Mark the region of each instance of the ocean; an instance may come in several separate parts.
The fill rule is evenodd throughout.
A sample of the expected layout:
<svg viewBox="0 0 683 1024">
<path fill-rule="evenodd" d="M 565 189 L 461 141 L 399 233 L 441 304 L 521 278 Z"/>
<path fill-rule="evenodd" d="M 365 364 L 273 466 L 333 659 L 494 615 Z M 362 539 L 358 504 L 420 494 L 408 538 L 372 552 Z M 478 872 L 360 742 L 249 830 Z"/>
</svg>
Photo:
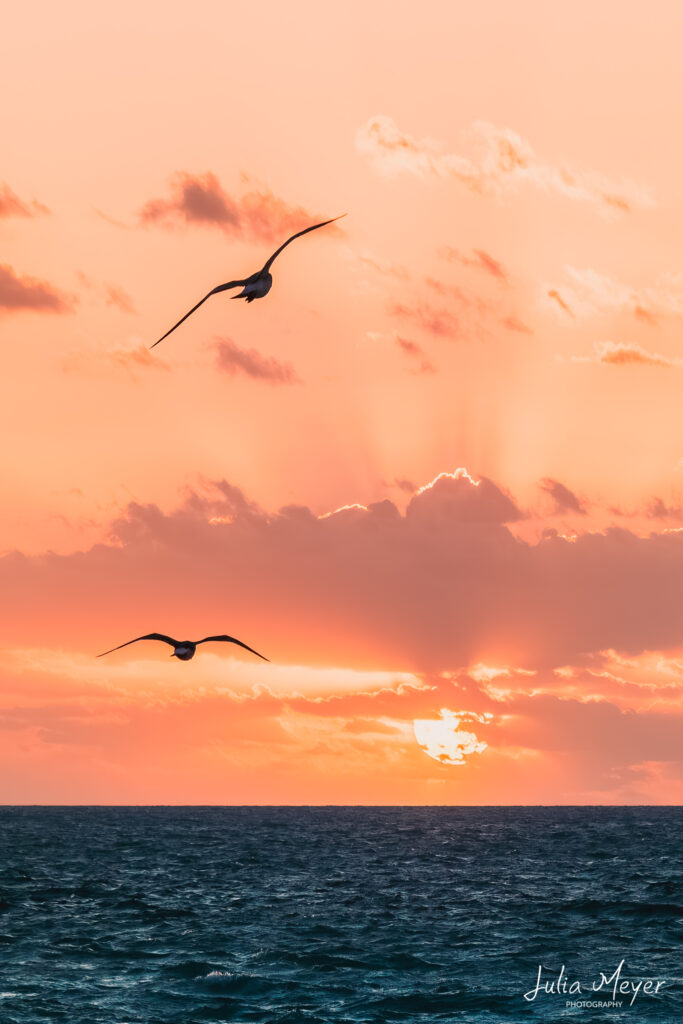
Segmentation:
<svg viewBox="0 0 683 1024">
<path fill-rule="evenodd" d="M 274 1024 L 485 1022 L 625 1021 L 677 1023 L 683 1021 L 682 894 L 683 808 L 269 807 L 11 808 L 0 808 L 0 1023 L 5 1024 L 189 1024 L 215 1022 Z"/>
</svg>

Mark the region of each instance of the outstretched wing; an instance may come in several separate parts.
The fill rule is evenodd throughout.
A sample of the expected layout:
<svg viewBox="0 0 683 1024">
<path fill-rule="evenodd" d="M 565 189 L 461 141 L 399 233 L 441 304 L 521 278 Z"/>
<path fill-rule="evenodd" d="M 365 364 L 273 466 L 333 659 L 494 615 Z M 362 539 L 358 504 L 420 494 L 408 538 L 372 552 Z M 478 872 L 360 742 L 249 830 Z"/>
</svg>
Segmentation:
<svg viewBox="0 0 683 1024">
<path fill-rule="evenodd" d="M 307 233 L 338 220 L 347 215 L 343 214 L 338 217 L 325 221 L 302 230 L 293 235 L 276 250 L 263 267 L 261 272 L 267 272 L 274 261 L 284 248 L 297 238 Z"/>
<path fill-rule="evenodd" d="M 247 645 L 235 638 L 227 635 L 221 635 L 219 636 L 213 636 L 202 639 L 204 640 L 197 641 L 197 644 L 211 641 L 228 642 L 236 644 L 241 647 L 254 654 L 263 660 L 269 661 L 269 660 Z"/>
<path fill-rule="evenodd" d="M 246 280 L 236 280 L 218 286 L 212 290 L 194 306 L 168 331 L 149 348 L 153 348 L 167 337 L 190 316 L 209 298 L 213 295 L 232 288 L 245 285 Z"/>
<path fill-rule="evenodd" d="M 178 642 L 168 636 L 158 633 L 151 633 L 127 642 L 97 656 L 97 657 L 101 657 L 121 648 L 137 642 L 141 640 L 155 640 L 162 641 L 174 647 L 178 646 Z"/>
</svg>

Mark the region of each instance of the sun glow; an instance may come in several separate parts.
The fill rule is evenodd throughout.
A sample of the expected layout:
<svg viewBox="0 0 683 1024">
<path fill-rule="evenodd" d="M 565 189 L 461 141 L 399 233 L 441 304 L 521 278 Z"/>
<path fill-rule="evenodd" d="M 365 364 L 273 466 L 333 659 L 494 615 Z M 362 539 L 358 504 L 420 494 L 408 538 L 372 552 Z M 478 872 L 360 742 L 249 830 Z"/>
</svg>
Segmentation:
<svg viewBox="0 0 683 1024">
<path fill-rule="evenodd" d="M 491 720 L 492 714 L 486 713 L 480 715 L 467 712 L 455 712 L 444 708 L 440 710 L 441 720 L 414 719 L 413 725 L 416 740 L 427 755 L 443 764 L 461 766 L 465 764 L 467 755 L 484 752 L 488 745 L 485 741 L 480 741 L 474 733 L 459 730 L 462 719 L 466 717 L 485 723 Z"/>
<path fill-rule="evenodd" d="M 477 487 L 480 485 L 480 481 L 475 480 L 464 467 L 459 467 L 453 473 L 443 472 L 437 475 L 433 480 L 419 488 L 416 492 L 417 495 L 420 495 L 426 491 L 432 489 L 437 483 L 443 479 L 457 480 L 463 478 L 467 480 L 471 485 Z"/>
<path fill-rule="evenodd" d="M 339 513 L 346 511 L 355 510 L 368 511 L 367 506 L 357 503 L 343 505 L 332 511 L 321 514 L 317 517 L 319 520 L 331 518 Z"/>
<path fill-rule="evenodd" d="M 476 682 L 489 681 L 501 676 L 509 677 L 511 673 L 509 668 L 500 668 L 487 665 L 480 663 L 470 668 L 468 673 Z"/>
</svg>

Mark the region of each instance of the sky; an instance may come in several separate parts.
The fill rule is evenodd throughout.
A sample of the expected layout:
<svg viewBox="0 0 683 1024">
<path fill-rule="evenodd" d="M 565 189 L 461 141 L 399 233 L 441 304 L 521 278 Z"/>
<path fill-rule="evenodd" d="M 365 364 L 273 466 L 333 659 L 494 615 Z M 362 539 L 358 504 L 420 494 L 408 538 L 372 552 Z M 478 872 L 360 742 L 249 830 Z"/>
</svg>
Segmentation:
<svg viewBox="0 0 683 1024">
<path fill-rule="evenodd" d="M 442 2 L 357 4 L 234 4 L 119 3 L 116 13 L 71 0 L 13 9 L 1 39 L 0 328 L 3 351 L 0 549 L 0 802 L 12 804 L 672 804 L 683 797 L 683 249 L 681 5 L 486 0 L 475 6 Z M 270 295 L 249 305 L 216 295 L 152 352 L 149 347 L 214 285 L 253 273 L 292 232 L 343 213 L 345 219 L 299 239 L 276 259 Z M 152 630 L 183 639 L 230 633 L 270 658 L 267 664 L 234 647 L 208 645 L 183 664 L 162 645 L 141 642 L 98 661 L 96 654 Z"/>
</svg>

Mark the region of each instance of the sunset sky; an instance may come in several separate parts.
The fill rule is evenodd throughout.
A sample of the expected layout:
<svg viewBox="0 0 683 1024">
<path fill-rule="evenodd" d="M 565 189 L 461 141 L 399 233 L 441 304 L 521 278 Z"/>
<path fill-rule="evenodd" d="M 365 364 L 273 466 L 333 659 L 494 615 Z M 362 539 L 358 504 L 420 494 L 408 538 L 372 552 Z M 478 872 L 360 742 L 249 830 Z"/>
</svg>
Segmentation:
<svg viewBox="0 0 683 1024">
<path fill-rule="evenodd" d="M 3 338 L 0 742 L 0 803 L 385 804 L 679 803 L 683 794 L 683 145 L 681 123 L 683 9 L 679 4 L 450 2 L 321 4 L 119 3 L 114 11 L 71 1 L 12 8 L 1 39 L 0 332 Z M 298 240 L 276 260 L 271 294 L 252 305 L 215 296 L 151 353 L 148 347 L 213 286 L 252 273 L 296 229 L 345 213 L 346 219 Z M 157 644 L 140 644 L 97 661 L 95 654 L 151 630 L 188 638 L 230 632 L 272 659 L 208 645 L 184 665 Z"/>
</svg>

